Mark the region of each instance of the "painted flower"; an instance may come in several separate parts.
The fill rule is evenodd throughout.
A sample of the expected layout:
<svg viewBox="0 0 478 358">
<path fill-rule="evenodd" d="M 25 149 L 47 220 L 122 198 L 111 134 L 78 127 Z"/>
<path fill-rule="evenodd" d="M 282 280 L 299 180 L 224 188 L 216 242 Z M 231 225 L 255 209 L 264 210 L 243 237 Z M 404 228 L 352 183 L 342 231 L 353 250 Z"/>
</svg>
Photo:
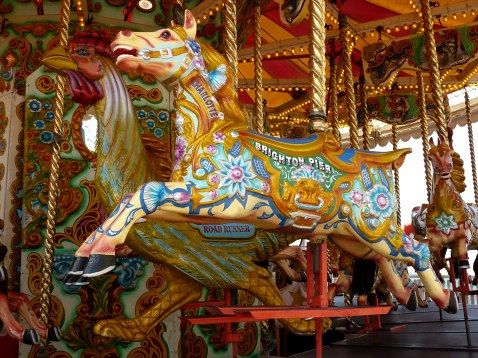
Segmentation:
<svg viewBox="0 0 478 358">
<path fill-rule="evenodd" d="M 142 110 L 138 110 L 136 113 L 138 118 L 140 119 L 144 119 L 148 116 L 147 115 L 146 111 L 141 109 Z"/>
<path fill-rule="evenodd" d="M 181 136 L 178 136 L 176 140 L 175 147 L 175 153 L 174 168 L 175 170 L 179 169 L 179 165 L 182 159 L 186 152 L 187 142 L 185 138 Z"/>
<path fill-rule="evenodd" d="M 168 113 L 164 111 L 161 111 L 157 116 L 158 120 L 162 122 L 164 122 L 168 120 Z"/>
<path fill-rule="evenodd" d="M 52 121 L 54 118 L 54 112 L 52 111 L 47 111 L 45 115 L 45 119 L 49 121 Z"/>
<path fill-rule="evenodd" d="M 459 228 L 458 227 L 458 225 L 453 216 L 454 215 L 448 215 L 444 212 L 442 212 L 436 219 L 435 217 L 436 228 L 446 234 L 449 234 L 451 230 Z"/>
<path fill-rule="evenodd" d="M 414 245 L 413 239 L 412 237 L 407 235 L 404 233 L 403 232 L 402 240 L 403 246 L 404 244 L 405 251 L 409 253 L 414 251 L 414 250 L 413 243 Z"/>
<path fill-rule="evenodd" d="M 34 127 L 37 129 L 41 129 L 45 128 L 45 124 L 43 120 L 36 120 L 34 123 Z"/>
<path fill-rule="evenodd" d="M 148 113 L 149 117 L 151 118 L 155 118 L 156 116 L 156 114 L 154 110 L 150 110 Z"/>
<path fill-rule="evenodd" d="M 42 131 L 40 134 L 40 139 L 42 142 L 43 143 L 48 144 L 52 142 L 53 140 L 53 136 L 52 132 L 48 131 Z"/>
<path fill-rule="evenodd" d="M 36 99 L 31 99 L 33 100 L 30 100 L 28 105 L 31 112 L 40 112 L 42 108 L 42 106 L 41 102 Z"/>
<path fill-rule="evenodd" d="M 350 195 L 350 199 L 352 200 L 353 204 L 359 205 L 363 203 L 365 200 L 365 196 L 363 192 L 358 189 L 354 189 Z"/>
<path fill-rule="evenodd" d="M 151 120 L 147 120 L 146 122 L 146 126 L 150 129 L 153 129 L 155 126 L 155 121 L 150 119 Z"/>
<path fill-rule="evenodd" d="M 52 109 L 52 104 L 49 102 L 44 102 L 43 105 L 43 109 L 48 110 Z"/>
<path fill-rule="evenodd" d="M 160 128 L 156 128 L 154 131 L 154 136 L 158 138 L 161 138 L 163 135 L 163 130 Z"/>
<path fill-rule="evenodd" d="M 266 194 L 270 192 L 270 186 L 269 182 L 265 181 L 263 181 L 261 185 L 262 192 Z"/>
<path fill-rule="evenodd" d="M 193 60 L 193 64 L 196 69 L 201 70 L 201 71 L 205 69 L 205 64 L 203 60 L 203 59 L 198 56 L 194 56 L 196 57 Z"/>
<path fill-rule="evenodd" d="M 322 183 L 324 182 L 325 178 L 324 179 L 324 174 L 320 171 L 316 169 L 315 169 L 310 165 L 302 164 L 302 165 L 291 173 L 291 177 L 293 180 L 306 179 L 311 179 L 317 182 Z"/>
<path fill-rule="evenodd" d="M 217 132 L 213 133 L 213 141 L 217 143 L 223 143 L 225 140 L 225 134 L 222 132 Z"/>
<path fill-rule="evenodd" d="M 217 148 L 216 145 L 212 144 L 206 147 L 206 151 L 210 154 L 213 155 L 217 152 Z"/>
<path fill-rule="evenodd" d="M 186 40 L 186 44 L 191 51 L 195 54 L 199 54 L 201 51 L 200 45 L 196 41 L 192 40 L 188 40 L 187 42 Z"/>
<path fill-rule="evenodd" d="M 216 173 L 214 174 L 212 174 L 209 178 L 209 182 L 210 180 L 211 184 L 218 184 L 220 181 L 220 176 Z"/>
<path fill-rule="evenodd" d="M 217 199 L 218 195 L 218 194 L 217 190 L 211 190 L 209 193 L 209 195 L 210 199 L 215 200 L 213 199 Z"/>
<path fill-rule="evenodd" d="M 393 201 L 393 197 L 389 190 L 383 185 L 379 184 L 380 185 L 375 185 L 369 193 L 370 197 L 370 205 L 372 214 L 378 217 L 384 218 L 388 218 L 392 213 L 394 208 Z"/>
<path fill-rule="evenodd" d="M 219 172 L 222 177 L 222 179 L 219 184 L 219 188 L 228 188 L 229 196 L 231 197 L 237 193 L 244 198 L 246 192 L 246 188 L 252 187 L 251 179 L 255 178 L 256 176 L 252 171 L 252 161 L 245 161 L 242 156 L 233 157 L 229 155 L 227 160 L 220 160 L 223 166 Z"/>
</svg>

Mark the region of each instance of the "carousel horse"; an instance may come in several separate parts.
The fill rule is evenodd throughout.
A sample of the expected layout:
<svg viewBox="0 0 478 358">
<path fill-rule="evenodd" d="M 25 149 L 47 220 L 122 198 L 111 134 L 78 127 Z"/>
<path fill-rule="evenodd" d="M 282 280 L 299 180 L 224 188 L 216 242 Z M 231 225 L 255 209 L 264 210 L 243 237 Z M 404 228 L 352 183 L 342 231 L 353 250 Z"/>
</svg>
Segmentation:
<svg viewBox="0 0 478 358">
<path fill-rule="evenodd" d="M 25 294 L 8 290 L 8 269 L 2 264 L 0 264 L 0 323 L 3 323 L 4 330 L 11 336 L 17 340 L 26 344 L 35 345 L 40 343 L 40 337 L 52 341 L 59 341 L 61 337 L 60 330 L 56 327 L 52 327 L 48 329 L 40 322 L 34 313 L 31 308 L 31 302 Z M 13 315 L 14 312 L 19 313 L 25 321 L 32 327 L 24 329 L 21 323 L 18 322 Z M 0 263 L 2 263 L 7 252 L 6 246 L 0 244 Z"/>
<path fill-rule="evenodd" d="M 116 66 L 131 76 L 152 75 L 164 85 L 174 87 L 176 136 L 172 181 L 158 181 L 144 150 L 135 118 L 128 118 L 129 104 L 124 95 L 116 105 L 104 104 L 100 118 L 96 177 L 99 193 L 111 214 L 107 220 L 87 238 L 75 254 L 75 259 L 65 279 L 70 284 L 82 283 L 89 278 L 111 271 L 115 265 L 115 246 L 126 242 L 135 252 L 152 261 L 169 265 L 177 274 L 177 279 L 168 283 L 168 289 L 159 302 L 137 318 L 100 321 L 95 327 L 95 333 L 134 340 L 144 337 L 151 328 L 181 306 L 200 298 L 202 286 L 240 289 L 250 292 L 267 305 L 280 305 L 282 301 L 276 287 L 271 284 L 267 270 L 255 264 L 280 251 L 299 236 L 314 239 L 325 235 L 354 256 L 369 259 L 381 256 L 403 260 L 414 266 L 437 305 L 456 313 L 456 297 L 442 288 L 429 266 L 428 246 L 409 239 L 396 223 L 392 165 L 400 165 L 409 149 L 386 153 L 377 153 L 341 148 L 332 135 L 322 134 L 297 141 L 281 140 L 249 131 L 223 57 L 209 46 L 195 41 L 196 23 L 191 13 L 186 10 L 184 25 L 148 33 L 120 32 L 111 47 L 117 57 Z M 255 225 L 259 233 L 251 240 L 222 241 L 206 240 L 198 235 L 195 226 L 230 223 Z M 402 286 L 389 261 L 377 259 L 390 287 L 400 302 L 407 303 L 412 293 Z M 105 88 L 116 75 L 114 85 L 107 90 L 117 94 L 125 89 L 108 61 L 100 60 L 107 75 L 100 80 Z M 313 331 L 313 322 L 291 319 L 284 322 L 289 328 L 304 333 Z M 67 50 L 55 55 L 70 69 L 80 67 L 72 64 Z M 47 54 L 43 64 L 51 68 L 65 69 Z M 89 55 L 83 49 L 75 55 Z"/>
<path fill-rule="evenodd" d="M 416 233 L 424 238 L 424 241 L 428 243 L 434 256 L 436 270 L 447 268 L 444 258 L 446 247 L 450 247 L 452 255 L 458 269 L 466 269 L 470 267 L 467 252 L 467 246 L 477 234 L 477 209 L 475 205 L 465 203 L 461 196 L 465 188 L 463 162 L 456 152 L 439 140 L 437 145 L 432 144 L 428 157 L 432 164 L 434 173 L 433 180 L 433 189 L 429 204 L 414 208 L 412 212 L 412 224 Z"/>
</svg>

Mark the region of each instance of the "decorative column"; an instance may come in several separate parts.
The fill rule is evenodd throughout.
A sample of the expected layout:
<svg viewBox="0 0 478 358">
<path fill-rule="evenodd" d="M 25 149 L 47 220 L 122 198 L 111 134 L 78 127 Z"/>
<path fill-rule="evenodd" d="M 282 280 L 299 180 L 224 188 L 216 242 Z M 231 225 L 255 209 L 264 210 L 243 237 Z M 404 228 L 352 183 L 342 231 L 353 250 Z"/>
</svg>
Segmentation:
<svg viewBox="0 0 478 358">
<path fill-rule="evenodd" d="M 338 89 L 337 91 L 338 83 L 338 74 L 337 65 L 335 64 L 335 60 L 332 55 L 329 62 L 330 73 L 329 82 L 329 94 L 330 98 L 329 99 L 331 114 L 331 124 L 332 132 L 335 137 L 340 144 L 342 140 L 341 135 L 339 130 L 339 126 L 338 119 L 339 121 L 338 104 Z"/>
<path fill-rule="evenodd" d="M 326 79 L 324 75 L 326 70 L 325 43 L 325 37 L 326 33 L 325 24 L 325 0 L 309 0 L 310 26 L 309 61 L 310 74 L 309 72 L 310 88 L 310 95 L 311 107 L 309 115 L 309 122 L 311 131 L 322 131 L 326 129 L 325 99 L 326 95 Z"/>
<path fill-rule="evenodd" d="M 473 187 L 475 203 L 478 205 L 478 183 L 476 165 L 473 134 L 472 127 L 471 112 L 469 95 L 465 87 L 465 102 L 466 114 L 468 134 L 470 154 L 472 173 L 473 183 Z"/>
<path fill-rule="evenodd" d="M 426 180 L 427 196 L 428 200 L 430 200 L 432 187 L 432 182 L 431 165 L 428 159 L 429 148 L 428 135 L 428 119 L 426 111 L 426 103 L 424 86 L 423 79 L 423 75 L 422 71 L 417 71 L 418 97 L 418 102 L 420 122 L 421 133 L 423 153 Z"/>
<path fill-rule="evenodd" d="M 52 144 L 52 154 L 50 166 L 50 171 L 48 193 L 48 209 L 46 223 L 45 252 L 43 260 L 43 268 L 41 284 L 41 320 L 45 326 L 49 327 L 49 319 L 48 321 L 52 288 L 52 265 L 54 250 L 53 240 L 55 233 L 57 206 L 57 200 L 60 193 L 59 182 L 59 173 L 61 130 L 61 126 L 63 118 L 63 111 L 66 77 L 61 72 L 57 72 L 56 79 L 54 105 L 54 115 L 53 130 L 54 140 Z M 62 0 L 59 27 L 59 34 L 60 38 L 59 45 L 66 47 L 68 46 L 68 35 L 70 16 L 70 0 Z M 45 350 L 47 343 L 42 340 L 42 346 Z"/>
<path fill-rule="evenodd" d="M 255 86 L 255 96 L 254 113 L 255 123 L 254 123 L 256 130 L 260 133 L 264 133 L 263 89 L 263 72 L 261 48 L 261 42 L 262 38 L 261 33 L 261 13 L 260 0 L 255 0 L 254 19 L 255 30 L 254 45 L 254 64 Z"/>
<path fill-rule="evenodd" d="M 227 60 L 230 67 L 231 74 L 235 91 L 237 94 L 238 84 L 237 65 L 238 61 L 237 48 L 237 33 L 236 4 L 236 0 L 226 0 L 224 7 L 224 28 L 225 32 L 224 41 L 225 55 Z"/>
<path fill-rule="evenodd" d="M 433 20 L 431 14 L 429 0 L 420 0 L 423 23 L 425 40 L 430 76 L 430 83 L 432 91 L 432 96 L 435 106 L 436 116 L 435 120 L 440 137 L 442 137 L 442 141 L 448 145 L 448 141 L 445 116 L 445 112 L 443 100 L 443 96 L 439 66 L 435 40 L 433 26 Z"/>
<path fill-rule="evenodd" d="M 370 141 L 369 124 L 367 106 L 367 102 L 365 84 L 365 78 L 362 76 L 360 79 L 359 93 L 360 97 L 361 111 L 362 123 L 363 141 L 363 147 L 366 151 L 370 149 Z"/>
<path fill-rule="evenodd" d="M 399 169 L 394 167 L 393 169 L 394 173 L 395 192 L 396 196 L 397 204 L 397 222 L 398 226 L 401 226 L 401 215 L 400 194 L 399 173 Z M 397 132 L 397 127 L 394 123 L 394 125 L 392 125 L 392 140 L 393 150 L 397 150 L 398 143 Z"/>
</svg>

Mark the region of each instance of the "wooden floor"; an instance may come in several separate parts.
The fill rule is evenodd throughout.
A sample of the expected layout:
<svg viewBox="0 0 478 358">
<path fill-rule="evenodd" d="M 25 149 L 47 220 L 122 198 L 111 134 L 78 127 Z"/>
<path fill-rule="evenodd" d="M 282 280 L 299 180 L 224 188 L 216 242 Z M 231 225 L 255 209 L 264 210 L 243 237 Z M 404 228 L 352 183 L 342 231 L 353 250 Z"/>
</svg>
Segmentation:
<svg viewBox="0 0 478 358">
<path fill-rule="evenodd" d="M 337 342 L 323 348 L 323 358 L 332 358 L 351 357 L 356 358 L 429 358 L 478 358 L 478 306 L 468 306 L 468 311 L 471 342 L 472 349 L 467 347 L 466 333 L 463 315 L 461 309 L 455 316 L 443 312 L 443 320 L 440 322 L 439 310 L 431 303 L 429 308 L 418 310 L 414 312 L 407 311 L 404 307 L 400 307 L 398 311 L 381 318 L 383 330 L 372 333 L 356 335 L 347 335 L 345 340 Z M 290 356 L 296 358 L 315 358 L 315 350 Z"/>
</svg>

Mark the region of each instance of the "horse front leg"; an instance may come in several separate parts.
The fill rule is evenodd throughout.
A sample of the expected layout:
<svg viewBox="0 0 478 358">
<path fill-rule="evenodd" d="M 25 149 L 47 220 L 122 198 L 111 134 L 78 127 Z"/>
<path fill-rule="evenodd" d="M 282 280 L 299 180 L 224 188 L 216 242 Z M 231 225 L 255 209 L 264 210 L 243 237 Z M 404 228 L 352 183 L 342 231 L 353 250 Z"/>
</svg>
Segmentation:
<svg viewBox="0 0 478 358">
<path fill-rule="evenodd" d="M 34 329 L 23 329 L 22 325 L 14 318 L 10 310 L 6 295 L 0 292 L 0 319 L 3 323 L 5 327 L 8 334 L 19 341 L 24 343 L 33 345 L 39 344 L 40 340 L 38 332 Z"/>
<path fill-rule="evenodd" d="M 75 258 L 65 279 L 66 283 L 77 284 L 83 284 L 82 278 L 94 277 L 109 272 L 115 268 L 115 249 L 117 245 L 123 244 L 132 225 L 141 220 L 151 218 L 175 221 L 184 221 L 186 216 L 190 213 L 190 208 L 192 196 L 192 189 L 189 184 L 181 182 L 171 182 L 167 183 L 159 182 L 150 182 L 142 185 L 138 191 L 122 200 L 104 223 L 90 235 L 86 241 L 82 244 L 75 254 Z"/>
</svg>

